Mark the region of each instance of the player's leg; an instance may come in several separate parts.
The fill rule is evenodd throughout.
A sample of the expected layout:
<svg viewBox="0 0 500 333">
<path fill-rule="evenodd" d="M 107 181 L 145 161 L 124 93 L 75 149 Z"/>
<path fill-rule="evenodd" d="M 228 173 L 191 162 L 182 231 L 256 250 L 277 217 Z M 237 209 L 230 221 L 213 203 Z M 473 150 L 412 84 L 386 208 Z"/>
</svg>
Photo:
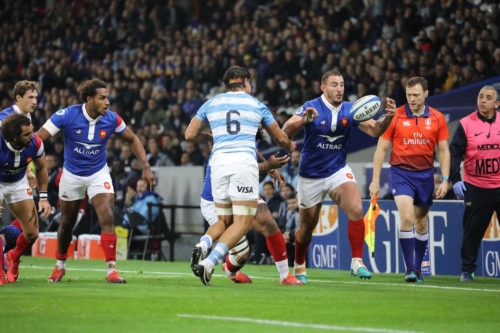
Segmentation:
<svg viewBox="0 0 500 333">
<path fill-rule="evenodd" d="M 209 248 L 210 249 L 212 245 L 214 240 L 217 240 L 220 235 L 225 231 L 226 227 L 223 222 L 218 220 L 216 208 L 214 202 L 210 201 L 200 198 L 200 209 L 203 216 L 210 226 L 204 235 L 200 238 L 200 242 L 195 245 L 192 251 L 191 260 L 191 269 L 194 273 L 194 267 L 200 263 L 205 258 Z"/>
<path fill-rule="evenodd" d="M 330 198 L 345 212 L 348 218 L 348 236 L 350 244 L 352 256 L 351 267 L 351 275 L 369 279 L 373 276 L 368 270 L 362 261 L 362 257 L 364 246 L 365 227 L 362 208 L 361 195 L 353 173 L 348 165 L 341 169 L 331 176 L 326 179 Z"/>
<path fill-rule="evenodd" d="M 288 258 L 286 250 L 286 246 L 283 235 L 280 230 L 270 211 L 265 203 L 259 203 L 256 216 L 252 222 L 252 228 L 263 235 L 266 239 L 267 246 L 274 260 L 280 276 L 280 283 L 286 285 L 303 285 L 302 282 L 289 273 L 288 262 Z"/>
<path fill-rule="evenodd" d="M 0 285 L 4 285 L 8 283 L 7 282 L 4 271 L 4 258 L 5 244 L 6 242 L 4 234 L 2 233 L 3 229 L 0 229 Z"/>
<path fill-rule="evenodd" d="M 10 283 L 14 283 L 17 279 L 18 275 L 18 268 L 21 255 L 37 240 L 39 231 L 38 216 L 36 207 L 31 197 L 31 196 L 26 197 L 21 201 L 15 201 L 19 198 L 12 196 L 8 201 L 10 210 L 20 223 L 22 227 L 23 231 L 17 238 L 15 247 L 5 255 L 5 263 L 7 270 L 7 279 Z"/>
<path fill-rule="evenodd" d="M 116 248 L 117 238 L 114 226 L 114 216 L 115 196 L 109 171 L 107 166 L 92 176 L 85 178 L 88 196 L 96 212 L 101 228 L 101 245 L 104 253 L 107 270 L 107 281 L 111 283 L 126 283 L 126 280 L 120 277 L 116 269 Z"/>
<path fill-rule="evenodd" d="M 326 192 L 325 182 L 324 179 L 312 179 L 304 178 L 299 176 L 298 189 L 299 211 L 300 218 L 299 225 L 295 233 L 295 247 L 294 276 L 304 283 L 307 283 L 306 270 L 306 254 L 312 238 L 312 234 L 317 225 L 322 205 Z"/>
<path fill-rule="evenodd" d="M 245 274 L 240 271 L 245 264 L 248 260 L 250 255 L 250 246 L 246 236 L 243 236 L 237 243 L 235 246 L 230 249 L 224 263 L 222 265 L 222 269 L 227 276 L 235 283 L 252 283 L 251 279 Z"/>
</svg>

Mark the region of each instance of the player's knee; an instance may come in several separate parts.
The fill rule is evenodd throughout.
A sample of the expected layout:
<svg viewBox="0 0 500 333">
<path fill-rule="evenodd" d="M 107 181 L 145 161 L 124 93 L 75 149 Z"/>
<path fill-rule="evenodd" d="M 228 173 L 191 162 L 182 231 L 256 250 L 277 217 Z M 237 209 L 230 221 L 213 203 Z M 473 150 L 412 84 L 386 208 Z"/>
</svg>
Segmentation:
<svg viewBox="0 0 500 333">
<path fill-rule="evenodd" d="M 39 233 L 39 232 L 37 228 L 33 228 L 35 229 L 23 229 L 23 233 L 26 240 L 30 243 L 34 243 L 38 237 Z"/>
<path fill-rule="evenodd" d="M 247 239 L 244 235 L 233 248 L 229 250 L 229 261 L 230 261 L 232 265 L 239 267 L 239 266 L 243 266 L 247 261 L 249 257 L 250 253 L 249 248 L 249 244 Z"/>
</svg>

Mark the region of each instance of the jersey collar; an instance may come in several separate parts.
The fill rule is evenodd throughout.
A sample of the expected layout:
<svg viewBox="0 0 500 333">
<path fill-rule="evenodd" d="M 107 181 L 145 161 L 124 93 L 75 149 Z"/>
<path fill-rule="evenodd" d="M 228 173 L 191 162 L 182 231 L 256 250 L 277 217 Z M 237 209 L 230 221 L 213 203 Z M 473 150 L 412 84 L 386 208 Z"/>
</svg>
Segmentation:
<svg viewBox="0 0 500 333">
<path fill-rule="evenodd" d="M 85 107 L 86 103 L 85 102 L 82 106 L 83 114 L 86 119 L 91 123 L 96 123 L 101 119 L 102 115 L 97 117 L 96 119 L 91 118 L 88 114 Z"/>
<path fill-rule="evenodd" d="M 25 148 L 20 149 L 22 150 L 17 150 L 12 147 L 10 143 L 6 141 L 6 146 L 7 144 L 8 149 L 15 153 L 21 153 Z"/>
<path fill-rule="evenodd" d="M 336 107 L 329 103 L 327 99 L 325 97 L 323 93 L 321 96 L 321 98 L 323 102 L 327 107 L 327 108 L 331 110 L 332 112 L 337 113 L 341 110 L 342 104 L 342 103 L 338 106 L 340 107 Z"/>
<path fill-rule="evenodd" d="M 497 112 L 495 110 L 493 117 L 490 119 L 488 119 L 482 115 L 479 111 L 480 110 L 477 110 L 477 114 L 479 119 L 490 124 L 494 123 L 496 119 Z"/>
<path fill-rule="evenodd" d="M 14 112 L 20 114 L 22 113 L 19 107 L 15 104 L 13 106 Z"/>
<path fill-rule="evenodd" d="M 430 114 L 429 107 L 427 104 L 425 104 L 425 108 L 423 113 L 420 115 L 414 115 L 409 108 L 408 104 L 405 104 L 405 110 L 407 117 L 411 118 L 414 117 L 429 117 Z"/>
</svg>

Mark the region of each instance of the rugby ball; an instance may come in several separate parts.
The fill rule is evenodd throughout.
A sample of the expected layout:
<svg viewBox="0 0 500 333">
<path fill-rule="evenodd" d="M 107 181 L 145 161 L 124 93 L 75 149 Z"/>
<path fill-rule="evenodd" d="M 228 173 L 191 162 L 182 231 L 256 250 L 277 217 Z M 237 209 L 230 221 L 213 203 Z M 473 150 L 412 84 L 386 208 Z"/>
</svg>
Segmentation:
<svg viewBox="0 0 500 333">
<path fill-rule="evenodd" d="M 352 106 L 350 112 L 354 120 L 360 122 L 366 121 L 373 118 L 380 110 L 382 105 L 381 99 L 377 96 L 373 95 L 367 95 L 357 100 Z"/>
</svg>

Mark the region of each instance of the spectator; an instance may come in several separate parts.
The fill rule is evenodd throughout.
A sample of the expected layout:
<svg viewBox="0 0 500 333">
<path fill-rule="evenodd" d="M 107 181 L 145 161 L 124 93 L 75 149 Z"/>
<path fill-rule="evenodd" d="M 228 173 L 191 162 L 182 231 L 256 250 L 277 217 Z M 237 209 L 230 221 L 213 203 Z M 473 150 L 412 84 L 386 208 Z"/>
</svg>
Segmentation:
<svg viewBox="0 0 500 333">
<path fill-rule="evenodd" d="M 148 149 L 149 153 L 147 155 L 147 159 L 148 161 L 151 166 L 173 166 L 175 165 L 173 161 L 166 155 L 162 153 L 159 149 L 159 147 L 158 142 L 154 139 L 149 139 L 148 142 Z"/>
<path fill-rule="evenodd" d="M 157 124 L 165 126 L 168 126 L 168 120 L 166 116 L 165 111 L 158 106 L 157 102 L 153 99 L 149 99 L 148 102 L 148 108 L 144 113 L 142 116 L 141 121 L 141 125 L 148 125 Z"/>
<path fill-rule="evenodd" d="M 163 199 L 155 192 L 149 191 L 147 187 L 148 186 L 147 182 L 143 179 L 139 179 L 136 184 L 136 195 L 131 206 L 127 208 L 127 214 L 125 214 L 122 226 L 126 228 L 131 228 L 130 214 L 134 212 L 138 213 L 142 216 L 143 220 L 140 224 L 135 227 L 138 231 L 144 234 L 148 231 L 148 203 L 161 203 Z M 160 208 L 156 206 L 152 206 L 152 220 L 155 221 L 158 217 L 160 210 Z M 127 187 L 128 201 L 133 193 L 132 191 L 128 190 L 129 185 Z"/>
<path fill-rule="evenodd" d="M 198 146 L 192 142 L 187 142 L 185 151 L 189 158 L 189 162 L 191 162 L 193 166 L 194 165 L 199 166 L 203 165 L 204 159 L 204 158 Z"/>
</svg>

